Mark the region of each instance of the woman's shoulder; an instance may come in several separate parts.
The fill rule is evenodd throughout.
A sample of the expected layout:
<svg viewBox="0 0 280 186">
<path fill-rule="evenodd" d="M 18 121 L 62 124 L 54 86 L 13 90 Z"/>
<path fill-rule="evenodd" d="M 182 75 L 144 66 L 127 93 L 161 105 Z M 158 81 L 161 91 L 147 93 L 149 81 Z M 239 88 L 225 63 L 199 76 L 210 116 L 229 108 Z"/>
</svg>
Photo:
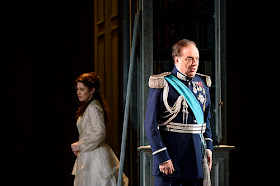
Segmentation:
<svg viewBox="0 0 280 186">
<path fill-rule="evenodd" d="M 103 118 L 104 113 L 103 110 L 103 109 L 99 101 L 95 100 L 94 100 L 88 105 L 87 110 L 87 111 L 86 115 L 90 118 L 94 117 L 94 118 L 98 116 Z"/>
<path fill-rule="evenodd" d="M 92 102 L 88 105 L 88 109 L 91 110 L 103 111 L 102 107 L 99 101 L 98 100 L 95 100 L 91 101 Z"/>
</svg>

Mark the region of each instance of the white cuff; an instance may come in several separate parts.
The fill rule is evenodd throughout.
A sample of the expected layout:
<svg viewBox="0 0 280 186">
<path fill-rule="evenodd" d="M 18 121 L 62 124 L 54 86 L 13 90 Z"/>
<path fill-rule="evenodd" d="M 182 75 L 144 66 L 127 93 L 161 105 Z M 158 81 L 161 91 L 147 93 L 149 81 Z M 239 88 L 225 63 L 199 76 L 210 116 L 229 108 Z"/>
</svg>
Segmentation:
<svg viewBox="0 0 280 186">
<path fill-rule="evenodd" d="M 167 150 L 167 148 L 165 146 L 164 148 L 157 150 L 156 151 L 151 154 L 154 155 L 165 150 Z"/>
<path fill-rule="evenodd" d="M 205 138 L 205 140 L 209 140 L 213 142 L 214 141 L 210 138 Z"/>
</svg>

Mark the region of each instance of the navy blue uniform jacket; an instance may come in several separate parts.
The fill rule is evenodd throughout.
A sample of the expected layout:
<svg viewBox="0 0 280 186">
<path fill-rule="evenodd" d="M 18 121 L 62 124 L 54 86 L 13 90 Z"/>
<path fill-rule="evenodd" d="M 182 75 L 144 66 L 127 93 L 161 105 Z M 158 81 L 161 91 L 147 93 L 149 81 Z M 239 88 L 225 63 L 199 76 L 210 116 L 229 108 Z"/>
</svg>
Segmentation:
<svg viewBox="0 0 280 186">
<path fill-rule="evenodd" d="M 153 153 L 153 175 L 157 175 L 181 178 L 203 178 L 202 158 L 201 140 L 199 134 L 180 133 L 160 130 L 158 128 L 159 119 L 162 123 L 162 116 L 166 110 L 163 100 L 163 88 L 150 88 L 149 97 L 148 97 L 145 121 L 145 131 Z M 204 114 L 204 121 L 206 124 L 206 132 L 203 134 L 206 142 L 206 148 L 213 150 L 213 143 L 211 138 L 210 117 L 210 102 L 209 87 L 206 86 L 205 78 L 196 74 L 192 79 L 185 78 L 181 78 L 185 76 L 178 71 L 175 66 L 171 74 L 172 74 L 183 82 L 194 94 L 200 104 Z M 174 174 L 166 175 L 159 171 L 159 165 L 171 159 L 175 169 Z M 173 106 L 179 96 L 178 92 L 168 83 L 169 89 L 168 97 L 167 99 L 169 106 Z M 188 124 L 195 124 L 196 120 L 193 113 L 188 106 L 188 111 L 189 113 L 187 121 Z M 171 122 L 183 123 L 183 118 L 182 107 L 179 113 Z M 199 89 L 193 89 L 197 85 L 202 87 Z"/>
</svg>

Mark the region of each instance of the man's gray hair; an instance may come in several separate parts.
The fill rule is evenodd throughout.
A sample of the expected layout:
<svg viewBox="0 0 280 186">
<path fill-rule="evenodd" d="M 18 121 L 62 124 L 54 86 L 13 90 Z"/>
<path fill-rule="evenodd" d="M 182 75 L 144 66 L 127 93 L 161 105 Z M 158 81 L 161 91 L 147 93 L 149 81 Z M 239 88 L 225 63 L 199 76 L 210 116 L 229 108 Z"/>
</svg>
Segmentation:
<svg viewBox="0 0 280 186">
<path fill-rule="evenodd" d="M 183 39 L 179 41 L 172 46 L 172 57 L 175 62 L 175 57 L 179 57 L 181 56 L 181 52 L 182 48 L 186 47 L 190 45 L 192 45 L 196 46 L 195 42 L 192 41 L 187 39 Z"/>
</svg>

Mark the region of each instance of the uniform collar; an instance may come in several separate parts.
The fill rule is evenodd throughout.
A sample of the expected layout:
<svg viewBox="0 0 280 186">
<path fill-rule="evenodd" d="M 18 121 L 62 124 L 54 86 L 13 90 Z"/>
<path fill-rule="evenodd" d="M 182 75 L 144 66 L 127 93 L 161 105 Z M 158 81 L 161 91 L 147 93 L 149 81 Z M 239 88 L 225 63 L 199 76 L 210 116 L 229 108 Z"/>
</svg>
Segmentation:
<svg viewBox="0 0 280 186">
<path fill-rule="evenodd" d="M 193 79 L 193 78 L 186 77 L 188 76 L 179 71 L 175 65 L 174 66 L 174 67 L 171 73 L 176 77 L 181 80 L 185 81 L 189 81 Z"/>
</svg>

